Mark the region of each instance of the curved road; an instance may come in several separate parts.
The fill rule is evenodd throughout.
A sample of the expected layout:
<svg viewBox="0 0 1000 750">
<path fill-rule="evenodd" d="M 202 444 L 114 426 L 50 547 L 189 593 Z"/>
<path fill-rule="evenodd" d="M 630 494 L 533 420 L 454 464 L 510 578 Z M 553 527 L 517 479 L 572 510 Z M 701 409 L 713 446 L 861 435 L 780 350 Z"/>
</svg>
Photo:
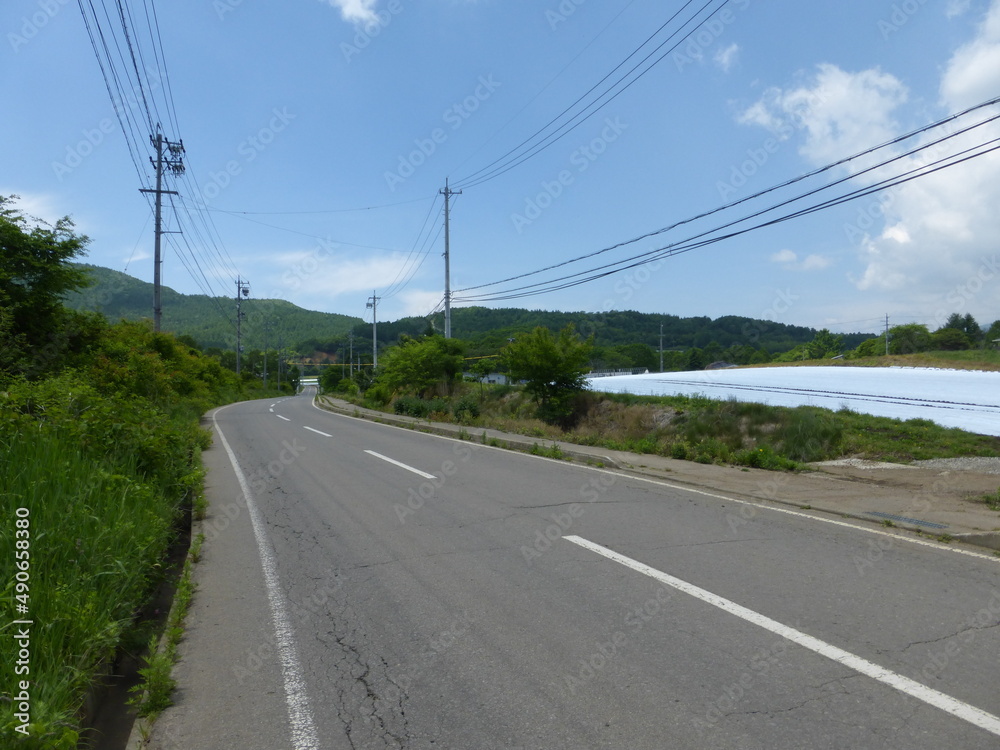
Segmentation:
<svg viewBox="0 0 1000 750">
<path fill-rule="evenodd" d="M 317 410 L 308 396 L 234 404 L 214 412 L 215 447 L 206 453 L 210 509 L 196 595 L 178 667 L 177 703 L 156 724 L 152 747 L 167 750 L 366 748 L 472 749 L 687 748 L 996 748 L 1000 739 L 1000 694 L 995 685 L 1000 647 L 1000 559 L 904 539 L 876 529 L 782 514 L 616 472 L 598 470 L 366 422 Z"/>
</svg>

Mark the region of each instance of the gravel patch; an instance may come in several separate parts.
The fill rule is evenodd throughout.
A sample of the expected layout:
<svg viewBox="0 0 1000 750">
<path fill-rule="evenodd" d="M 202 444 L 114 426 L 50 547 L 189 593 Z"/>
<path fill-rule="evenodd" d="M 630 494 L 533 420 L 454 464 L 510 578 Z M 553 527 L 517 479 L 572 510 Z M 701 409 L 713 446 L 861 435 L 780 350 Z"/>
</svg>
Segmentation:
<svg viewBox="0 0 1000 750">
<path fill-rule="evenodd" d="M 971 471 L 980 473 L 1000 475 L 1000 457 L 962 457 L 958 458 L 938 459 L 915 461 L 912 465 L 924 468 L 963 471 Z"/>
<path fill-rule="evenodd" d="M 886 462 L 882 462 L 871 460 L 856 458 L 845 458 L 843 459 L 831 460 L 813 463 L 812 465 L 819 466 L 844 466 L 861 469 L 909 469 L 918 467 L 912 465 Z"/>
</svg>

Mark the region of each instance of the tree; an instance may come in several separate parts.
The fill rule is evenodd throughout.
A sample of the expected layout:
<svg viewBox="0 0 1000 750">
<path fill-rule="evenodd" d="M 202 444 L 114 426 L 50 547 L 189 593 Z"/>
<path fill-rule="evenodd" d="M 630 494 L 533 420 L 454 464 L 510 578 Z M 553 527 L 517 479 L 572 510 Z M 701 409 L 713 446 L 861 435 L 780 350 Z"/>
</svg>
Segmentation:
<svg viewBox="0 0 1000 750">
<path fill-rule="evenodd" d="M 333 393 L 341 381 L 345 376 L 343 366 L 330 366 L 323 369 L 319 377 L 319 383 L 320 387 L 324 393 Z"/>
<path fill-rule="evenodd" d="M 828 329 L 822 329 L 816 335 L 813 340 L 806 345 L 806 350 L 810 359 L 817 359 L 840 355 L 843 349 L 843 337 L 841 336 L 832 334 Z"/>
<path fill-rule="evenodd" d="M 575 398 L 584 388 L 588 365 L 593 347 L 593 338 L 582 340 L 571 323 L 561 330 L 558 336 L 554 336 L 549 329 L 539 326 L 529 334 L 520 336 L 501 351 L 501 359 L 513 381 L 526 380 L 525 389 L 537 403 L 539 417 L 547 422 L 567 426 L 572 419 Z"/>
<path fill-rule="evenodd" d="M 949 329 L 955 329 L 962 332 L 968 337 L 969 341 L 972 345 L 978 344 L 983 339 L 983 330 L 970 312 L 963 316 L 958 313 L 952 313 L 948 318 L 940 330 Z"/>
<path fill-rule="evenodd" d="M 683 369 L 688 371 L 703 370 L 709 362 L 706 361 L 703 351 L 698 348 L 692 348 L 687 352 Z"/>
<path fill-rule="evenodd" d="M 890 342 L 890 354 L 908 354 L 926 351 L 931 348 L 931 335 L 926 326 L 919 324 L 909 324 L 894 327 L 889 330 Z"/>
<path fill-rule="evenodd" d="M 995 341 L 1000 340 L 1000 320 L 995 320 L 985 334 L 984 343 L 985 347 L 990 348 L 994 348 L 1000 345 L 1000 343 L 994 343 Z"/>
<path fill-rule="evenodd" d="M 464 343 L 456 339 L 447 339 L 439 335 L 413 338 L 403 335 L 399 345 L 387 350 L 381 359 L 376 379 L 379 384 L 385 387 L 390 396 L 401 391 L 409 391 L 421 395 L 437 385 L 442 384 L 450 391 L 455 380 L 462 375 Z"/>
<path fill-rule="evenodd" d="M 943 328 L 931 334 L 932 347 L 936 350 L 950 351 L 965 350 L 971 348 L 971 343 L 968 337 L 964 331 L 954 328 Z"/>
<path fill-rule="evenodd" d="M 72 265 L 70 261 L 84 252 L 88 239 L 73 232 L 73 222 L 66 216 L 52 226 L 38 220 L 33 224 L 19 211 L 11 206 L 17 196 L 0 197 L 0 308 L 4 308 L 3 321 L 3 342 L 6 347 L 22 345 L 26 341 L 34 349 L 51 350 L 61 337 L 60 329 L 68 316 L 62 305 L 62 296 L 89 284 L 86 271 Z M 8 350 L 6 359 L 11 358 L 12 352 Z"/>
</svg>

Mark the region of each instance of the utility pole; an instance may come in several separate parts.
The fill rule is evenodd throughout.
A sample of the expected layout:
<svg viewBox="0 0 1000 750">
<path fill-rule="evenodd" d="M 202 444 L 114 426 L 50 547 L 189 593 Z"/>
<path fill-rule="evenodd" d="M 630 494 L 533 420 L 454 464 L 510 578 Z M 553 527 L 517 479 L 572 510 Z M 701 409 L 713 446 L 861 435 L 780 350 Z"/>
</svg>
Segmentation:
<svg viewBox="0 0 1000 750">
<path fill-rule="evenodd" d="M 349 375 L 353 376 L 353 328 L 349 332 Z"/>
<path fill-rule="evenodd" d="M 366 308 L 372 309 L 373 313 L 373 369 L 377 368 L 377 303 L 381 298 L 375 296 L 375 290 L 373 290 L 373 295 L 368 300 L 366 304 Z"/>
<path fill-rule="evenodd" d="M 236 354 L 236 372 L 239 376 L 241 372 L 241 358 L 242 354 L 241 331 L 241 325 L 245 315 L 241 310 L 242 299 L 248 297 L 250 291 L 248 282 L 241 280 L 239 276 L 236 281 L 237 291 L 236 297 L 237 319 L 236 327 L 237 329 Z"/>
<path fill-rule="evenodd" d="M 267 388 L 268 370 L 267 372 L 268 344 L 268 337 L 270 322 L 266 320 L 264 322 L 264 336 L 263 369 L 263 382 L 264 392 L 266 393 Z"/>
<path fill-rule="evenodd" d="M 448 185 L 448 180 L 446 177 L 446 187 L 439 192 L 445 196 L 444 210 L 445 222 L 444 226 L 445 242 L 445 249 L 444 253 L 445 265 L 445 286 L 444 297 L 445 329 L 444 334 L 445 338 L 451 338 L 451 302 L 450 279 L 450 199 L 451 195 L 461 195 L 462 191 L 452 192 Z"/>
<path fill-rule="evenodd" d="M 664 370 L 663 365 L 663 325 L 662 321 L 660 325 L 659 344 L 659 372 L 663 373 Z"/>
<path fill-rule="evenodd" d="M 281 391 L 282 357 L 283 334 L 279 326 L 279 331 L 277 355 L 278 376 L 277 377 L 277 387 L 279 392 Z"/>
<path fill-rule="evenodd" d="M 887 357 L 889 354 L 889 317 L 886 313 L 885 320 L 885 353 Z"/>
<path fill-rule="evenodd" d="M 167 169 L 173 174 L 178 175 L 184 172 L 182 157 L 184 150 L 182 141 L 176 142 L 165 140 L 158 129 L 155 135 L 150 135 L 150 140 L 156 151 L 156 158 L 150 157 L 150 161 L 156 167 L 156 189 L 139 189 L 143 193 L 155 193 L 154 249 L 154 301 L 153 306 L 154 330 L 158 333 L 161 329 L 162 308 L 161 303 L 161 236 L 164 232 L 162 228 L 162 194 L 176 195 L 177 191 L 162 190 L 163 169 Z M 169 153 L 168 157 L 164 158 L 164 145 Z"/>
</svg>

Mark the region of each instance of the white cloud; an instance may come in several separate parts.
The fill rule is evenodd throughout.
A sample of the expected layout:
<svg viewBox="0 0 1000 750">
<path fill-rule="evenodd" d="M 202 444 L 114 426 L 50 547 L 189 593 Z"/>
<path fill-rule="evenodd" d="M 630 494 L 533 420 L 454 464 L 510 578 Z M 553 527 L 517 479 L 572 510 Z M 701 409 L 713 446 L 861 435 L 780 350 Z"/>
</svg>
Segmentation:
<svg viewBox="0 0 1000 750">
<path fill-rule="evenodd" d="M 764 126 L 785 138 L 797 129 L 805 131 L 805 137 L 799 152 L 814 164 L 826 164 L 886 140 L 899 131 L 892 114 L 907 98 L 907 88 L 895 77 L 878 69 L 850 73 L 830 64 L 820 64 L 814 80 L 797 88 L 785 90 L 774 88 L 768 90 L 760 100 L 745 110 L 738 118 L 741 123 Z"/>
<path fill-rule="evenodd" d="M 885 202 L 885 226 L 880 233 L 875 227 L 861 243 L 860 256 L 864 271 L 853 280 L 860 289 L 883 293 L 888 290 L 904 295 L 912 306 L 931 310 L 935 316 L 971 312 L 989 322 L 996 318 L 995 300 L 1000 289 L 1000 277 L 995 240 L 1000 234 L 1000 184 L 995 177 L 1000 171 L 1000 157 L 996 152 L 910 182 L 892 191 Z M 974 39 L 957 50 L 944 69 L 941 81 L 941 99 L 947 111 L 956 111 L 995 95 L 1000 89 L 1000 0 L 994 0 Z M 1000 126 L 991 124 L 954 139 L 954 143 L 923 159 L 929 162 L 1000 136 Z M 986 112 L 967 120 L 968 124 L 982 118 Z"/>
<path fill-rule="evenodd" d="M 971 0 L 949 0 L 946 10 L 946 17 L 950 19 L 962 15 L 969 10 Z"/>
<path fill-rule="evenodd" d="M 974 40 L 958 49 L 949 62 L 941 84 L 942 99 L 948 109 L 953 111 L 965 108 L 996 96 L 1000 88 L 1000 2 L 994 2 L 980 26 L 978 34 Z"/>
<path fill-rule="evenodd" d="M 771 255 L 770 260 L 783 266 L 786 270 L 801 271 L 812 271 L 825 269 L 831 265 L 830 259 L 818 254 L 810 254 L 801 261 L 799 261 L 798 254 L 786 248 Z"/>
<path fill-rule="evenodd" d="M 806 271 L 815 270 L 821 270 L 829 267 L 831 263 L 830 259 L 818 254 L 809 254 L 802 262 L 801 269 Z"/>
<path fill-rule="evenodd" d="M 715 62 L 723 71 L 728 73 L 731 68 L 736 62 L 740 48 L 738 44 L 734 43 L 716 52 L 714 59 Z"/>
<path fill-rule="evenodd" d="M 401 316 L 427 316 L 443 300 L 443 294 L 441 290 L 423 290 L 411 289 L 400 293 L 397 298 L 401 304 Z"/>
<path fill-rule="evenodd" d="M 58 219 L 65 215 L 65 212 L 60 212 L 53 197 L 46 194 L 31 194 L 20 191 L 6 190 L 0 189 L 0 196 L 8 197 L 12 195 L 18 196 L 8 205 L 26 216 L 29 221 L 36 218 L 53 225 Z"/>
<path fill-rule="evenodd" d="M 344 20 L 356 23 L 371 23 L 377 20 L 375 9 L 378 0 L 324 0 L 339 10 Z"/>
<path fill-rule="evenodd" d="M 366 294 L 370 296 L 373 290 L 385 287 L 388 281 L 394 279 L 408 257 L 405 253 L 398 252 L 374 254 L 364 257 L 343 255 L 317 247 L 309 250 L 286 252 L 260 259 L 262 266 L 268 269 L 262 276 L 269 278 L 267 290 L 255 289 L 254 296 L 287 298 L 312 297 L 326 300 L 344 294 L 356 294 L 360 297 Z"/>
</svg>

